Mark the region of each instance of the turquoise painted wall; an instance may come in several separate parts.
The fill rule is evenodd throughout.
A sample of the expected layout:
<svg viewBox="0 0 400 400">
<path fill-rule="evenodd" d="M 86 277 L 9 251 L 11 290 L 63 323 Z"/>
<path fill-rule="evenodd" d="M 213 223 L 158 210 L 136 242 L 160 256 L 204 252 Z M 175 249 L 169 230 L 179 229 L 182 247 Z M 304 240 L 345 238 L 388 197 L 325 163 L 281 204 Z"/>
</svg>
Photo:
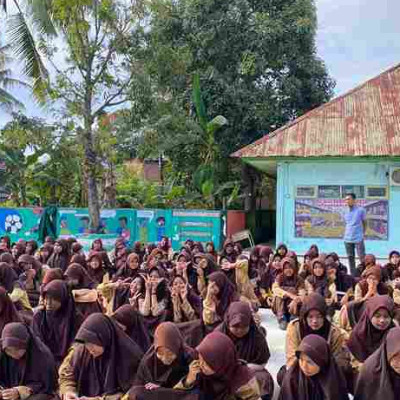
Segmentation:
<svg viewBox="0 0 400 400">
<path fill-rule="evenodd" d="M 389 252 L 394 249 L 400 249 L 400 187 L 390 186 L 387 173 L 391 167 L 400 167 L 400 162 L 382 161 L 355 162 L 349 161 L 340 161 L 320 160 L 314 161 L 298 160 L 293 162 L 289 161 L 278 162 L 277 169 L 277 243 L 283 242 L 299 254 L 304 254 L 313 243 L 317 244 L 323 252 L 329 252 L 336 251 L 339 255 L 344 256 L 345 252 L 343 241 L 339 239 L 313 238 L 299 238 L 295 236 L 295 190 L 298 185 L 389 185 L 389 214 L 388 240 L 366 240 L 366 249 L 368 253 L 372 253 L 381 258 L 386 258 Z"/>
<path fill-rule="evenodd" d="M 207 210 L 146 209 L 142 210 L 129 209 L 101 210 L 101 219 L 104 229 L 104 235 L 89 234 L 89 214 L 88 209 L 72 208 L 59 208 L 58 233 L 60 237 L 75 237 L 83 244 L 85 249 L 89 249 L 93 240 L 99 237 L 103 239 L 104 247 L 108 250 L 112 249 L 117 238 L 122 235 L 127 242 L 141 241 L 145 243 L 157 243 L 164 234 L 171 239 L 174 250 L 179 250 L 185 241 L 190 238 L 195 241 L 199 241 L 204 244 L 209 241 L 213 241 L 218 250 L 222 245 L 225 214 L 223 211 Z M 0 236 L 8 235 L 13 242 L 19 239 L 38 240 L 38 229 L 43 209 L 39 208 L 0 208 Z M 122 216 L 127 221 L 121 226 L 124 221 L 120 222 Z"/>
</svg>

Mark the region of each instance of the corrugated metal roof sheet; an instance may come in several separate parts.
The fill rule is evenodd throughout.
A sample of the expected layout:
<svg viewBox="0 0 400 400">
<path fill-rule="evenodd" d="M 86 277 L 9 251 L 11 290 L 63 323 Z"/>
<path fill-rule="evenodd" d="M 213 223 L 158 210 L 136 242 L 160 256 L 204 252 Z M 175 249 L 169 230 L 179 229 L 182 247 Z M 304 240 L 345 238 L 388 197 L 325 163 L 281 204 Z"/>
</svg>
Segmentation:
<svg viewBox="0 0 400 400">
<path fill-rule="evenodd" d="M 360 157 L 365 156 L 400 156 L 400 64 L 387 71 L 345 94 L 305 114 L 297 119 L 236 152 L 231 156 L 244 158 L 263 157 L 291 157 L 352 156 Z"/>
</svg>

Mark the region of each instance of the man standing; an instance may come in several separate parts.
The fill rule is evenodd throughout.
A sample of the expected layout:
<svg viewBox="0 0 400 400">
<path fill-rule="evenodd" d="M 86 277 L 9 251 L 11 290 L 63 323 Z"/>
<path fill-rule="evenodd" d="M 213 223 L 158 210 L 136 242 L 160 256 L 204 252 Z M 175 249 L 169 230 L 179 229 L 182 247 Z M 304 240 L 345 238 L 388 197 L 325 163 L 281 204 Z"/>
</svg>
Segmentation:
<svg viewBox="0 0 400 400">
<path fill-rule="evenodd" d="M 361 263 L 364 259 L 365 253 L 364 235 L 366 230 L 366 213 L 365 209 L 356 205 L 356 196 L 353 192 L 345 196 L 345 201 L 348 208 L 345 213 L 344 216 L 345 225 L 344 242 L 349 263 L 351 273 L 354 277 L 356 275 L 355 250 L 356 250 Z"/>
</svg>

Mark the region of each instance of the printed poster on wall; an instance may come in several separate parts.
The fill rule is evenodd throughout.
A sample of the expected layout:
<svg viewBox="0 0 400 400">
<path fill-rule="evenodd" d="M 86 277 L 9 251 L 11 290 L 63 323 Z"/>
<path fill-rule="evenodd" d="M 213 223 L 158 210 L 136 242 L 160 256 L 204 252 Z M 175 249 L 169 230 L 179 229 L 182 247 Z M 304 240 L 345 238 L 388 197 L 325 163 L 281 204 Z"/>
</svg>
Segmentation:
<svg viewBox="0 0 400 400">
<path fill-rule="evenodd" d="M 302 238 L 342 238 L 344 234 L 345 225 L 343 217 L 347 207 L 342 199 L 295 199 L 295 237 Z M 388 240 L 388 217 L 389 209 L 388 200 L 384 199 L 376 200 L 360 200 L 356 203 L 366 209 L 367 219 L 367 224 L 366 239 L 371 240 Z"/>
</svg>

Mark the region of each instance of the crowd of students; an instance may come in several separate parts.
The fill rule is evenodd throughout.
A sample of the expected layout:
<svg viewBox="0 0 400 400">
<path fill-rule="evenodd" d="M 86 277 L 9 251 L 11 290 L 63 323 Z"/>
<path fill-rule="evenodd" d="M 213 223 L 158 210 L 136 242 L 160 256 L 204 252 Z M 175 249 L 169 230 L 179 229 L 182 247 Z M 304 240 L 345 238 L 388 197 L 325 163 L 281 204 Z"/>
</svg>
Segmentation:
<svg viewBox="0 0 400 400">
<path fill-rule="evenodd" d="M 280 328 L 286 331 L 286 362 L 277 375 L 281 399 L 320 400 L 347 399 L 351 393 L 358 400 L 384 396 L 386 400 L 394 399 L 400 388 L 400 280 L 400 254 L 396 250 L 390 253 L 387 266 L 378 265 L 374 256 L 368 254 L 358 268 L 357 276 L 350 276 L 336 253 L 320 254 L 317 246 L 312 246 L 300 264 L 295 253 L 282 244 L 274 251 L 268 246 L 257 246 L 246 256 L 239 245 L 228 239 L 218 254 L 212 243 L 203 244 L 187 240 L 179 252 L 173 252 L 167 237 L 156 245 L 136 242 L 130 249 L 121 237 L 110 255 L 105 251 L 100 239 L 95 240 L 89 253 L 85 255 L 82 245 L 72 238 L 67 240 L 47 238 L 41 247 L 34 241 L 11 243 L 7 236 L 0 240 L 0 395 L 3 400 L 49 400 L 59 395 L 66 400 L 85 399 L 136 400 L 159 399 L 272 400 L 275 381 L 266 368 L 270 355 L 266 329 L 260 325 L 259 307 L 269 307 L 276 316 Z"/>
</svg>

